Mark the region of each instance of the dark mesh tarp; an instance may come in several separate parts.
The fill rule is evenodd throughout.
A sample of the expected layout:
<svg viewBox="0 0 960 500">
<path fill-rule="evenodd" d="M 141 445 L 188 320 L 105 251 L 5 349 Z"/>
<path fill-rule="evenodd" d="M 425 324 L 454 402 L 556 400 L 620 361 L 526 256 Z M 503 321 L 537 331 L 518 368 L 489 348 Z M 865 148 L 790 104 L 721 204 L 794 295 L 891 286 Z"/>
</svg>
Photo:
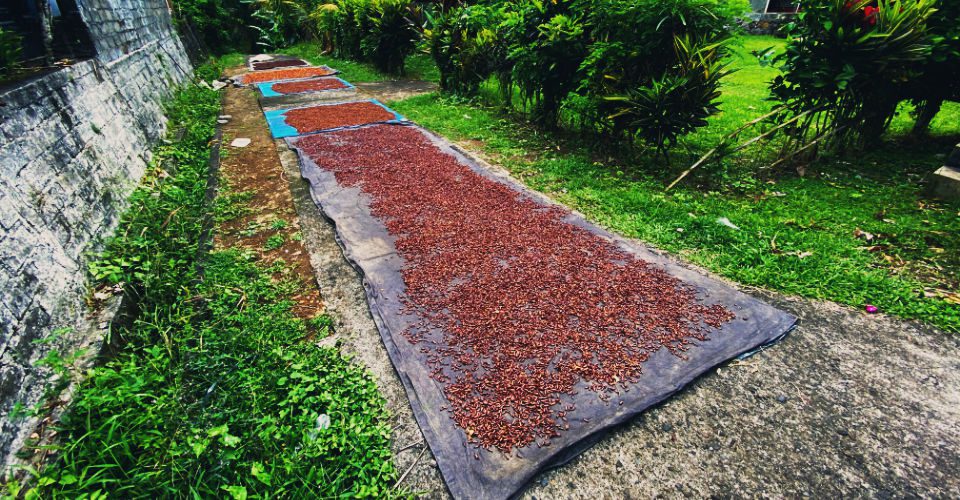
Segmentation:
<svg viewBox="0 0 960 500">
<path fill-rule="evenodd" d="M 357 188 L 339 185 L 334 175 L 316 163 L 297 147 L 299 138 L 289 138 L 288 143 L 299 153 L 302 175 L 310 183 L 312 196 L 325 215 L 335 224 L 337 237 L 346 257 L 362 276 L 370 308 L 390 357 L 405 387 L 413 410 L 450 491 L 456 498 L 506 498 L 517 494 L 537 472 L 567 461 L 594 443 L 607 430 L 630 419 L 647 408 L 663 400 L 712 367 L 778 339 L 793 327 L 795 318 L 667 257 L 595 226 L 576 213 L 570 213 L 565 220 L 612 242 L 640 258 L 658 266 L 697 289 L 698 297 L 723 305 L 738 316 L 708 340 L 690 348 L 682 359 L 662 349 L 652 355 L 646 363 L 640 381 L 610 401 L 604 401 L 582 383 L 572 400 L 577 404 L 576 419 L 570 419 L 571 428 L 546 447 L 531 445 L 519 450 L 522 457 L 490 451 L 477 452 L 464 433 L 441 408 L 447 404 L 441 385 L 432 379 L 418 346 L 412 344 L 401 334 L 418 320 L 400 305 L 405 287 L 400 273 L 403 261 L 394 248 L 394 240 L 381 221 L 371 215 L 368 204 L 370 199 Z M 422 129 L 416 128 L 436 146 L 482 176 L 509 185 L 521 196 L 537 200 L 544 205 L 551 204 L 546 198 L 519 185 L 507 176 L 495 173 L 478 164 L 441 139 Z M 379 127 L 413 126 L 409 125 L 375 125 Z"/>
</svg>

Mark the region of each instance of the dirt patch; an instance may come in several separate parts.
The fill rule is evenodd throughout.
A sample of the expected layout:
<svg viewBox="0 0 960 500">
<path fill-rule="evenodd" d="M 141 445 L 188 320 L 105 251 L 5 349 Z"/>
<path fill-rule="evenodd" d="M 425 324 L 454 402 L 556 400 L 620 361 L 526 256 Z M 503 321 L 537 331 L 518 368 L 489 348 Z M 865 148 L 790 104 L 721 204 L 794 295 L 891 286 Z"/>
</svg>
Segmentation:
<svg viewBox="0 0 960 500">
<path fill-rule="evenodd" d="M 248 89 L 228 88 L 225 95 L 223 113 L 231 117 L 223 127 L 224 138 L 220 174 L 229 192 L 243 195 L 243 210 L 240 216 L 223 223 L 218 228 L 215 240 L 216 247 L 244 248 L 255 252 L 266 266 L 282 259 L 285 264 L 284 269 L 273 274 L 276 279 L 294 279 L 302 284 L 294 299 L 293 311 L 299 316 L 306 319 L 315 317 L 324 311 L 323 301 L 314 277 L 309 255 L 303 245 L 300 225 L 277 153 L 254 92 Z M 250 144 L 245 147 L 230 147 L 233 138 L 250 138 Z"/>
<path fill-rule="evenodd" d="M 395 81 L 367 82 L 363 83 L 352 83 L 363 93 L 383 102 L 405 99 L 411 97 L 423 94 L 437 91 L 438 87 L 435 83 L 421 80 L 397 80 Z"/>
</svg>

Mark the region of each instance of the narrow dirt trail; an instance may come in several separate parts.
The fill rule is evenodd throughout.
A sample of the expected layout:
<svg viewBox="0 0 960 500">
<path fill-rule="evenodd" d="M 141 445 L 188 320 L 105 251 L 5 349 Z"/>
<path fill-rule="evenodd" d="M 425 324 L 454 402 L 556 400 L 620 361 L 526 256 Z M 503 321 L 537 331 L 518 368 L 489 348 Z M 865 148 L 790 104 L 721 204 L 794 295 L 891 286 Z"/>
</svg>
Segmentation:
<svg viewBox="0 0 960 500">
<path fill-rule="evenodd" d="M 747 360 L 729 363 L 695 382 L 663 404 L 613 432 L 568 465 L 540 475 L 522 495 L 527 498 L 605 498 L 705 496 L 960 496 L 960 393 L 960 340 L 928 327 L 879 315 L 871 316 L 830 303 L 804 300 L 761 291 L 745 290 L 801 318 L 800 325 L 787 338 Z M 337 344 L 370 369 L 393 413 L 396 464 L 401 473 L 410 469 L 401 485 L 432 499 L 448 495 L 412 414 L 405 394 L 369 313 L 359 275 L 344 259 L 331 224 L 319 213 L 299 172 L 296 157 L 280 142 L 274 151 L 260 150 L 255 168 L 285 173 L 310 260 L 329 312 L 335 317 Z M 259 113 L 253 89 L 230 89 L 237 96 L 225 114 Z M 261 133 L 269 134 L 261 114 L 257 121 Z"/>
<path fill-rule="evenodd" d="M 229 116 L 223 127 L 224 138 L 220 168 L 221 194 L 243 198 L 244 211 L 225 223 L 220 224 L 215 235 L 215 244 L 220 247 L 243 248 L 255 252 L 266 266 L 281 260 L 286 268 L 274 274 L 276 279 L 294 279 L 304 284 L 294 298 L 294 311 L 298 316 L 308 319 L 323 313 L 324 307 L 319 288 L 316 284 L 309 256 L 301 240 L 302 236 L 293 202 L 283 170 L 279 168 L 277 153 L 271 136 L 263 120 L 263 115 L 255 96 L 248 90 L 228 87 L 224 98 L 222 116 Z M 245 147 L 231 147 L 231 142 L 238 138 L 251 140 Z"/>
</svg>

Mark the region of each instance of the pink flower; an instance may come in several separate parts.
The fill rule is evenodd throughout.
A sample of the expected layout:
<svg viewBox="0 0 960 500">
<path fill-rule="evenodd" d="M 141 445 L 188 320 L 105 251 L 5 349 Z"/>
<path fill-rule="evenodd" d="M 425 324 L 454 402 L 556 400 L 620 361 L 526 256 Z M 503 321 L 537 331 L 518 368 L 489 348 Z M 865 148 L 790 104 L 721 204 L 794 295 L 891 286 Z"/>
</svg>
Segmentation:
<svg viewBox="0 0 960 500">
<path fill-rule="evenodd" d="M 879 308 L 873 305 L 869 304 L 868 303 L 865 307 L 865 311 L 870 314 L 874 314 L 878 312 Z"/>
</svg>

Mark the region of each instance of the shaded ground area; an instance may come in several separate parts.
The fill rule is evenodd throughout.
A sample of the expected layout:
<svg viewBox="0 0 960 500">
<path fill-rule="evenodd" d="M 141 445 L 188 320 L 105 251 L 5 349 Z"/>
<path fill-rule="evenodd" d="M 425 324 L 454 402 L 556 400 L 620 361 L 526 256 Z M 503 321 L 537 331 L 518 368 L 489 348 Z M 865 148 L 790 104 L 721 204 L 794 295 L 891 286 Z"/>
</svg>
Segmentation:
<svg viewBox="0 0 960 500">
<path fill-rule="evenodd" d="M 388 101 L 404 99 L 418 95 L 436 91 L 438 86 L 435 83 L 421 80 L 397 80 L 393 81 L 386 81 L 358 83 L 353 82 L 357 89 L 367 95 L 384 102 Z"/>
<path fill-rule="evenodd" d="M 824 495 L 907 496 L 916 495 L 954 497 L 960 494 L 960 481 L 953 472 L 960 469 L 960 348 L 958 340 L 921 325 L 881 316 L 870 316 L 830 303 L 810 301 L 755 291 L 756 295 L 802 318 L 800 326 L 787 339 L 746 361 L 731 363 L 699 380 L 673 398 L 610 435 L 571 463 L 539 477 L 525 494 L 528 498 L 719 495 L 774 496 Z M 295 156 L 283 147 L 280 152 L 309 255 L 337 330 L 336 341 L 371 370 L 393 414 L 395 460 L 406 487 L 432 498 L 447 494 L 412 415 L 404 393 L 368 312 L 359 278 L 343 258 L 330 224 L 319 214 L 298 171 Z M 261 131 L 266 134 L 266 123 L 260 118 Z"/>
</svg>

